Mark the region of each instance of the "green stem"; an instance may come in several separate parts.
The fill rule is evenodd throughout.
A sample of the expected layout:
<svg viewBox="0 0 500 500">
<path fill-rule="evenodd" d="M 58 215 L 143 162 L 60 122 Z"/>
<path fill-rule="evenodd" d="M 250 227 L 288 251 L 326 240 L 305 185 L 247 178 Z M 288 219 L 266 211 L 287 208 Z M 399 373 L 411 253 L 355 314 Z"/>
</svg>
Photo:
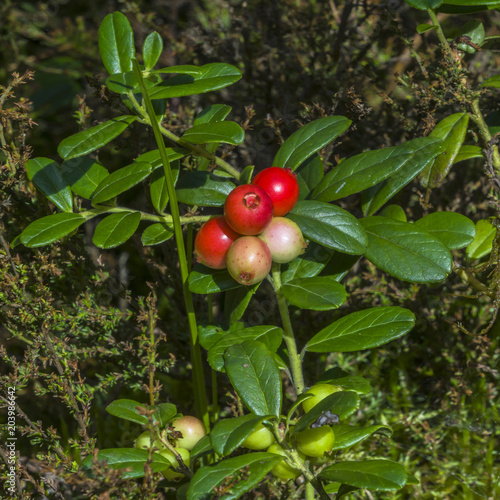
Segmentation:
<svg viewBox="0 0 500 500">
<path fill-rule="evenodd" d="M 436 14 L 433 9 L 427 9 L 428 14 L 433 24 L 436 29 L 436 33 L 444 51 L 449 58 L 454 62 L 453 54 L 450 46 L 443 31 L 439 21 Z"/>
<path fill-rule="evenodd" d="M 276 263 L 273 263 L 272 274 L 272 282 L 276 295 L 280 314 L 282 321 L 284 333 L 284 337 L 288 352 L 293 382 L 297 395 L 300 395 L 305 389 L 300 356 L 298 355 L 297 348 L 290 316 L 288 306 L 285 298 L 281 291 L 281 276 L 280 265 Z"/>
<path fill-rule="evenodd" d="M 488 147 L 491 147 L 492 153 L 492 161 L 493 165 L 497 172 L 500 171 L 500 157 L 497 144 L 491 144 L 492 137 L 487 124 L 486 123 L 479 105 L 479 99 L 474 99 L 471 104 L 472 112 L 470 115 L 471 118 L 477 126 L 480 134 L 483 140 Z"/>
<path fill-rule="evenodd" d="M 209 431 L 210 425 L 207 407 L 207 400 L 200 346 L 192 296 L 188 286 L 188 267 L 179 210 L 173 177 L 165 146 L 152 104 L 143 81 L 142 74 L 137 61 L 134 57 L 133 62 L 134 71 L 140 86 L 149 119 L 159 150 L 163 165 L 169 199 L 169 204 L 177 247 L 184 297 L 191 337 L 191 359 L 193 370 L 193 387 L 195 398 L 195 409 L 198 416 Z"/>
</svg>

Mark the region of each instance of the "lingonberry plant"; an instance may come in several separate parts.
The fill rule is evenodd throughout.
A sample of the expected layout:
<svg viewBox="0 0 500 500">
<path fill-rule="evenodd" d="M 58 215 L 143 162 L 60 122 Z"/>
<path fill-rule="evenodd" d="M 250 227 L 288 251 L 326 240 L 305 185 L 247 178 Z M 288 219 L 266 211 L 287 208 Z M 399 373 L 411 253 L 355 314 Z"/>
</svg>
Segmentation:
<svg viewBox="0 0 500 500">
<path fill-rule="evenodd" d="M 439 212 L 408 222 L 403 209 L 386 204 L 416 177 L 427 190 L 440 186 L 455 163 L 483 155 L 478 146 L 463 146 L 470 114 L 464 110 L 446 117 L 429 135 L 386 148 L 366 151 L 344 159 L 326 173 L 319 153 L 350 127 L 350 120 L 342 116 L 326 116 L 305 124 L 284 141 L 271 164 L 253 177 L 253 166 L 233 165 L 216 152 L 220 144 L 238 145 L 246 139 L 238 123 L 226 120 L 231 108 L 215 103 L 198 113 L 192 126 L 179 137 L 164 125 L 165 100 L 215 91 L 238 82 L 242 73 L 230 64 L 184 65 L 155 69 L 164 46 L 156 32 L 149 34 L 142 48 L 142 57 L 136 57 L 133 31 L 125 15 L 116 12 L 104 18 L 99 30 L 99 49 L 107 72 L 106 88 L 120 95 L 128 112 L 64 139 L 57 148 L 63 165 L 48 158 L 33 158 L 26 166 L 29 178 L 59 211 L 30 224 L 18 238 L 27 247 L 40 247 L 71 235 L 86 222 L 100 217 L 93 236 L 94 245 L 105 249 L 119 246 L 140 230 L 143 245 L 168 245 L 174 236 L 190 336 L 195 410 L 198 418 L 180 416 L 174 403 L 153 401 L 147 406 L 128 399 L 116 400 L 107 407 L 108 413 L 138 424 L 137 439 L 127 448 L 101 449 L 96 457 L 131 478 L 143 477 L 146 468 L 184 486 L 178 490 L 190 500 L 210 498 L 223 489 L 228 498 L 236 498 L 255 487 L 270 472 L 284 482 L 303 476 L 307 498 L 327 498 L 336 491 L 338 498 L 357 488 L 378 491 L 397 490 L 417 479 L 398 462 L 375 456 L 359 460 L 343 460 L 342 451 L 378 433 L 389 435 L 392 430 L 383 424 L 351 425 L 348 418 L 360 408 L 360 397 L 369 391 L 369 381 L 336 369 L 324 373 L 319 380 L 304 380 L 303 363 L 305 356 L 371 349 L 399 338 L 412 330 L 416 318 L 410 310 L 396 306 L 378 306 L 340 316 L 318 332 L 314 332 L 299 352 L 290 307 L 315 311 L 337 310 L 348 298 L 341 281 L 361 255 L 387 274 L 408 282 L 423 284 L 441 282 L 453 271 L 452 251 L 466 247 L 469 255 L 477 256 L 480 251 L 474 223 L 459 213 Z M 135 123 L 153 131 L 157 149 L 145 152 L 111 174 L 93 155 Z M 208 407 L 201 347 L 213 372 L 225 373 L 246 413 L 222 419 Z M 259 301 L 259 287 L 272 288 L 282 325 L 250 325 L 243 320 L 250 301 Z M 223 324 L 200 324 L 192 295 L 234 294 L 226 309 Z M 432 23 L 419 30 L 435 30 L 450 58 L 453 53 L 435 15 L 442 0 L 408 0 L 408 4 L 428 11 Z M 121 196 L 140 182 L 148 187 L 151 210 L 124 206 Z M 360 192 L 360 219 L 334 202 Z M 470 112 L 483 141 L 491 142 L 476 98 Z M 183 233 L 202 223 L 193 246 Z M 292 383 L 292 399 L 283 397 L 283 379 Z M 492 165 L 500 169 L 498 150 L 491 148 Z M 476 5 L 473 1 L 452 0 L 444 3 L 455 10 L 454 3 Z M 94 457 L 88 455 L 80 464 L 84 470 L 92 465 Z M 482 83 L 498 87 L 499 76 Z M 195 252 L 199 262 L 190 267 Z"/>
</svg>

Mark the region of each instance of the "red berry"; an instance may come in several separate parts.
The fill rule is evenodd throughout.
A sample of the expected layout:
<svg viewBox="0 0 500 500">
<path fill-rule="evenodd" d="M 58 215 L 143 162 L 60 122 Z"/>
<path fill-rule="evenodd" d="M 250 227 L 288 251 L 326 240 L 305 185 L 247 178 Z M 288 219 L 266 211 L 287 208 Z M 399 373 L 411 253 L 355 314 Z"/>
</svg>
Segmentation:
<svg viewBox="0 0 500 500">
<path fill-rule="evenodd" d="M 257 237 L 253 236 L 244 236 L 237 239 L 230 248 L 227 255 L 227 268 L 231 276 L 240 283 L 246 285 L 252 285 L 261 281 L 265 278 L 271 269 L 272 259 L 270 251 L 265 243 Z"/>
<path fill-rule="evenodd" d="M 270 167 L 257 174 L 251 183 L 262 187 L 269 195 L 273 203 L 275 216 L 282 216 L 288 213 L 295 205 L 299 197 L 299 186 L 296 178 L 296 174 L 292 172 L 290 168 Z"/>
<path fill-rule="evenodd" d="M 269 223 L 273 215 L 273 204 L 270 197 L 264 189 L 255 185 L 248 184 L 236 187 L 227 197 L 224 208 L 224 212 L 227 222 L 233 230 L 243 235 L 255 235 L 260 233 Z"/>
<path fill-rule="evenodd" d="M 196 236 L 194 245 L 195 253 L 199 262 L 213 269 L 222 269 L 226 268 L 226 255 L 232 243 L 241 236 L 230 228 L 223 216 L 219 216 L 208 221 L 201 227 Z"/>
<path fill-rule="evenodd" d="M 288 263 L 304 252 L 307 245 L 300 229 L 296 223 L 284 217 L 273 217 L 271 222 L 259 236 L 267 245 L 271 253 L 273 261 L 279 263 Z"/>
</svg>

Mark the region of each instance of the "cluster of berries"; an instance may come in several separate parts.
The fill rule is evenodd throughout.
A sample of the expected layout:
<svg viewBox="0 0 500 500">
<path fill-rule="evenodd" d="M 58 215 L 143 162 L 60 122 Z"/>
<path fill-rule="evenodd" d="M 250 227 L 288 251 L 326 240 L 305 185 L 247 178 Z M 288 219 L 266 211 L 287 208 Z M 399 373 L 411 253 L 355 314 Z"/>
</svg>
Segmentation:
<svg viewBox="0 0 500 500">
<path fill-rule="evenodd" d="M 204 224 L 197 234 L 195 241 L 195 253 L 199 262 L 213 269 L 227 269 L 232 277 L 241 284 L 252 285 L 263 280 L 270 271 L 272 262 L 287 263 L 303 253 L 306 246 L 301 230 L 294 222 L 284 217 L 295 205 L 299 196 L 299 186 L 295 174 L 288 168 L 270 167 L 257 174 L 251 184 L 240 185 L 229 194 L 224 205 L 224 216 L 215 217 Z"/>
</svg>

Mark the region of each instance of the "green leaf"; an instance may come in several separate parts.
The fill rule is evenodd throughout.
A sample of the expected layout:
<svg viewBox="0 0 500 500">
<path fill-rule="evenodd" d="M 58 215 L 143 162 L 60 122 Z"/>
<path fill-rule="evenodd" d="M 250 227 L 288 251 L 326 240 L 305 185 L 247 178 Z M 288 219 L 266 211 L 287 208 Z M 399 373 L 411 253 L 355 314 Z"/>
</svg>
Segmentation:
<svg viewBox="0 0 500 500">
<path fill-rule="evenodd" d="M 153 405 L 149 408 L 152 410 L 155 410 L 153 414 L 153 420 L 158 423 L 162 428 L 169 422 L 177 415 L 177 409 L 175 405 L 171 403 L 162 403 L 157 405 Z"/>
<path fill-rule="evenodd" d="M 143 245 L 145 246 L 156 245 L 165 242 L 173 236 L 172 226 L 168 226 L 162 223 L 158 223 L 148 226 L 142 234 L 141 239 Z"/>
<path fill-rule="evenodd" d="M 292 280 L 282 285 L 281 290 L 283 294 L 290 303 L 303 309 L 308 309 L 320 311 L 324 311 L 338 308 L 345 302 L 347 295 L 344 287 L 331 277 L 326 276 L 324 277 L 300 278 Z"/>
<path fill-rule="evenodd" d="M 478 220 L 476 227 L 476 234 L 473 242 L 469 244 L 466 250 L 466 257 L 471 260 L 479 259 L 490 253 L 492 249 L 497 230 L 488 219 Z"/>
<path fill-rule="evenodd" d="M 217 143 L 226 143 L 236 145 L 240 144 L 244 141 L 245 135 L 243 130 L 237 123 L 230 121 L 221 121 L 223 122 L 209 123 L 196 125 L 185 132 L 182 136 L 182 140 L 184 140 L 194 144 Z"/>
<path fill-rule="evenodd" d="M 221 328 L 221 327 L 213 325 L 208 325 L 204 326 L 200 325 L 199 324 L 198 329 L 200 344 L 204 349 L 208 350 L 220 339 L 228 333 Z"/>
<path fill-rule="evenodd" d="M 471 159 L 479 158 L 483 158 L 482 149 L 478 146 L 469 145 L 465 145 L 460 148 L 454 160 L 454 164 L 463 161 Z"/>
<path fill-rule="evenodd" d="M 333 250 L 324 247 L 314 242 L 310 242 L 304 254 L 299 255 L 299 256 L 286 265 L 282 266 L 281 279 L 284 284 L 294 279 L 303 278 L 310 278 L 318 275 L 325 267 L 329 262 L 334 252 Z"/>
<path fill-rule="evenodd" d="M 417 26 L 417 32 L 420 34 L 422 34 L 426 32 L 431 30 L 436 29 L 436 26 L 429 24 L 421 24 Z"/>
<path fill-rule="evenodd" d="M 339 386 L 346 390 L 352 390 L 359 394 L 366 394 L 371 392 L 371 386 L 369 381 L 362 377 L 351 375 L 338 368 L 334 368 L 324 372 L 318 381 L 320 383 L 325 383 Z"/>
<path fill-rule="evenodd" d="M 485 30 L 483 24 L 478 20 L 473 20 L 468 22 L 464 25 L 457 29 L 449 36 L 449 32 L 444 33 L 447 37 L 452 38 L 467 37 L 469 42 L 479 46 L 482 45 L 485 39 Z M 457 48 L 465 52 L 472 54 L 480 50 L 467 43 L 458 41 Z"/>
<path fill-rule="evenodd" d="M 38 158 L 31 159 L 26 162 L 26 168 L 28 177 L 40 191 L 46 197 L 60 209 L 65 212 L 72 212 L 73 208 L 73 201 L 70 187 L 63 175 L 60 166 L 54 161 L 49 158 L 38 157 Z"/>
<path fill-rule="evenodd" d="M 453 261 L 449 250 L 436 238 L 414 224 L 407 223 L 379 216 L 371 216 L 360 221 L 368 236 L 368 244 L 365 254 L 366 258 L 379 268 L 393 276 L 402 280 L 420 283 L 434 283 L 444 279 L 451 273 Z"/>
<path fill-rule="evenodd" d="M 204 109 L 198 114 L 194 120 L 193 125 L 197 126 L 198 125 L 219 122 L 223 121 L 228 115 L 231 111 L 231 107 L 227 105 L 217 104 L 213 104 Z"/>
<path fill-rule="evenodd" d="M 159 214 L 163 214 L 166 208 L 169 198 L 167 183 L 163 166 L 163 165 L 153 170 L 150 180 L 150 191 L 151 201 L 155 209 Z M 170 162 L 171 171 L 174 183 L 174 187 L 176 185 L 179 175 L 180 166 L 178 161 Z"/>
<path fill-rule="evenodd" d="M 132 70 L 132 59 L 134 56 L 134 41 L 132 28 L 126 16 L 119 12 L 115 12 L 106 16 L 103 20 L 98 31 L 98 40 L 99 50 L 104 66 L 110 74 L 127 72 Z"/>
<path fill-rule="evenodd" d="M 134 163 L 128 166 L 122 168 L 112 173 L 103 180 L 98 186 L 94 192 L 91 199 L 93 204 L 98 204 L 109 200 L 115 197 L 133 187 L 148 177 L 151 172 L 152 168 L 151 164 L 144 162 L 139 163 Z"/>
<path fill-rule="evenodd" d="M 373 186 L 399 170 L 413 157 L 413 151 L 399 146 L 365 152 L 341 161 L 334 169 L 328 172 L 311 194 L 311 198 L 321 201 L 330 202 L 349 195 L 360 192 Z"/>
<path fill-rule="evenodd" d="M 129 239 L 134 233 L 138 227 L 141 219 L 141 214 L 138 212 L 119 212 L 105 217 L 96 227 L 92 241 L 97 247 L 105 249 L 109 248 L 113 248 L 120 245 Z"/>
<path fill-rule="evenodd" d="M 257 415 L 273 415 L 279 417 L 281 409 L 282 393 L 280 374 L 272 353 L 263 343 L 252 340 L 247 340 L 240 344 L 228 347 L 224 354 L 225 369 L 232 385 L 248 409 Z"/>
<path fill-rule="evenodd" d="M 163 168 L 163 164 L 160 151 L 157 149 L 145 153 L 136 158 L 135 161 L 137 163 L 146 162 L 151 164 L 154 169 Z M 166 148 L 167 157 L 168 161 L 172 164 L 176 160 L 180 159 L 189 154 L 190 154 L 189 150 L 183 148 L 177 147 L 172 148 Z M 175 173 L 175 169 L 173 169 L 174 179 L 176 180 L 178 176 L 178 169 Z"/>
<path fill-rule="evenodd" d="M 495 75 L 483 81 L 480 85 L 481 87 L 500 88 L 500 75 Z"/>
<path fill-rule="evenodd" d="M 255 167 L 252 165 L 250 165 L 246 167 L 241 171 L 240 176 L 239 182 L 241 185 L 246 184 L 250 184 L 253 175 L 254 169 Z"/>
<path fill-rule="evenodd" d="M 385 307 L 375 307 L 352 313 L 332 323 L 311 338 L 305 348 L 311 352 L 352 352 L 380 346 L 400 337 L 410 331 L 415 323 L 415 316 L 411 311 L 397 306 L 389 306 Z"/>
<path fill-rule="evenodd" d="M 440 6 L 443 2 L 443 0 L 405 0 L 409 5 L 420 10 L 435 9 Z"/>
<path fill-rule="evenodd" d="M 240 287 L 224 294 L 224 311 L 226 319 L 230 326 L 240 320 L 245 312 L 249 304 L 251 299 L 258 289 L 261 283 L 257 283 L 256 285 Z"/>
<path fill-rule="evenodd" d="M 199 440 L 191 451 L 190 458 L 190 463 L 194 463 L 206 455 L 213 454 L 213 450 L 212 445 L 210 439 L 210 435 L 205 435 Z"/>
<path fill-rule="evenodd" d="M 143 425 L 148 425 L 148 419 L 145 415 L 140 413 L 138 409 L 146 410 L 146 406 L 136 401 L 132 400 L 124 399 L 114 401 L 106 407 L 106 412 L 110 414 L 119 418 L 131 421 Z"/>
<path fill-rule="evenodd" d="M 215 207 L 223 205 L 228 194 L 235 188 L 235 184 L 229 181 L 219 178 L 208 172 L 193 171 L 184 175 L 179 179 L 176 190 L 178 201 L 190 205 L 206 206 Z"/>
<path fill-rule="evenodd" d="M 185 96 L 198 94 L 221 89 L 230 85 L 238 81 L 242 75 L 241 71 L 237 68 L 231 65 L 223 63 L 211 63 L 200 67 L 179 66 L 157 70 L 156 73 L 180 73 L 176 76 L 168 79 L 159 84 L 150 93 L 150 99 L 170 98 Z"/>
<path fill-rule="evenodd" d="M 461 6 L 481 6 L 485 5 L 489 6 L 492 5 L 496 5 L 494 6 L 500 5 L 500 2 L 497 0 L 445 0 L 444 2 L 445 4 Z"/>
<path fill-rule="evenodd" d="M 192 293 L 204 294 L 217 293 L 223 291 L 229 290 L 242 286 L 232 278 L 226 269 L 220 270 L 213 270 L 200 264 L 196 264 L 188 277 L 189 289 Z"/>
<path fill-rule="evenodd" d="M 330 411 L 334 414 L 338 415 L 339 419 L 342 420 L 353 414 L 359 407 L 360 402 L 358 394 L 353 391 L 339 391 L 326 397 L 317 404 L 297 422 L 292 431 L 292 435 L 306 429 L 318 419 L 325 412 Z"/>
<path fill-rule="evenodd" d="M 58 153 L 63 159 L 67 160 L 85 155 L 100 148 L 108 143 L 119 135 L 132 123 L 138 118 L 130 115 L 126 115 L 117 117 L 66 138 L 58 145 Z"/>
<path fill-rule="evenodd" d="M 300 191 L 299 200 L 306 199 L 310 192 L 317 186 L 324 176 L 324 170 L 323 163 L 318 155 L 314 154 L 298 167 L 296 171 L 298 184 L 299 184 Z"/>
<path fill-rule="evenodd" d="M 144 42 L 143 49 L 143 58 L 146 71 L 147 70 L 151 70 L 156 64 L 163 50 L 163 42 L 161 36 L 156 32 L 151 32 L 146 38 Z"/>
<path fill-rule="evenodd" d="M 404 222 L 407 222 L 406 214 L 403 208 L 398 205 L 387 205 L 380 213 L 380 215 L 386 217 Z"/>
<path fill-rule="evenodd" d="M 281 344 L 283 335 L 282 329 L 278 327 L 272 326 L 259 325 L 242 329 L 231 329 L 209 349 L 207 356 L 208 362 L 213 369 L 219 371 L 224 371 L 224 352 L 228 347 L 241 344 L 246 341 L 251 340 L 259 341 L 267 347 L 270 352 L 276 352 Z"/>
<path fill-rule="evenodd" d="M 470 14 L 500 7 L 500 3 L 498 0 L 494 0 L 494 3 L 487 5 L 484 4 L 488 2 L 481 2 L 472 6 L 468 6 L 468 4 L 462 5 L 451 5 L 455 2 L 452 0 L 449 1 L 445 0 L 443 4 L 439 7 L 439 12 L 451 14 L 462 14 L 460 15 Z"/>
<path fill-rule="evenodd" d="M 262 480 L 273 467 L 283 460 L 283 457 L 270 453 L 260 452 L 258 453 L 251 453 L 232 458 L 225 459 L 215 464 L 203 467 L 198 469 L 190 483 L 187 495 L 187 500 L 209 500 L 214 498 L 214 489 L 230 481 L 231 487 L 225 490 L 224 496 L 224 500 L 232 500 L 238 498 L 245 492 L 251 490 Z"/>
<path fill-rule="evenodd" d="M 82 215 L 75 213 L 58 213 L 38 219 L 27 226 L 20 236 L 20 240 L 25 246 L 33 248 L 43 246 L 54 242 L 69 234 L 79 227 L 86 219 Z"/>
<path fill-rule="evenodd" d="M 378 210 L 390 199 L 408 184 L 438 156 L 445 150 L 446 145 L 440 138 L 416 138 L 397 147 L 403 147 L 413 152 L 413 157 L 408 161 L 396 172 L 382 182 L 363 192 L 362 197 L 362 207 L 365 215 L 372 215 Z"/>
<path fill-rule="evenodd" d="M 382 425 L 373 425 L 365 427 L 361 427 L 344 424 L 338 424 L 332 427 L 335 435 L 335 440 L 332 451 L 344 449 L 354 445 L 366 439 L 375 433 L 380 433 L 389 436 L 393 433 L 390 427 Z"/>
<path fill-rule="evenodd" d="M 287 216 L 296 223 L 306 237 L 328 248 L 335 249 L 348 254 L 360 254 L 364 253 L 367 242 L 367 237 L 362 227 L 357 219 L 345 210 L 339 207 L 322 202 L 305 200 L 297 202 L 294 208 Z"/>
<path fill-rule="evenodd" d="M 462 145 L 466 135 L 469 117 L 468 113 L 457 113 L 451 115 L 440 121 L 429 135 L 429 137 L 436 138 L 443 140 L 445 144 L 445 151 L 440 155 L 421 172 L 420 177 L 420 181 L 423 187 L 435 188 L 441 185 L 448 174 Z"/>
<path fill-rule="evenodd" d="M 403 487 L 406 481 L 406 473 L 404 467 L 397 463 L 387 460 L 364 460 L 366 461 L 348 462 L 339 462 L 327 467 L 318 476 L 329 481 L 337 481 L 357 487 L 377 491 L 397 490 Z"/>
<path fill-rule="evenodd" d="M 342 280 L 359 259 L 359 256 L 355 255 L 350 255 L 340 252 L 334 251 L 332 256 L 327 264 L 320 274 L 322 276 L 328 276 L 334 279 L 338 282 Z"/>
<path fill-rule="evenodd" d="M 106 168 L 99 162 L 87 156 L 83 156 L 64 161 L 62 165 L 62 174 L 69 184 L 73 192 L 79 196 L 86 199 L 90 199 L 96 188 L 109 174 Z"/>
<path fill-rule="evenodd" d="M 126 469 L 121 476 L 123 478 L 139 478 L 145 475 L 144 467 L 148 459 L 149 450 L 132 448 L 116 448 L 114 449 L 104 449 L 99 451 L 97 457 L 98 461 L 105 461 L 107 465 L 114 469 Z M 150 465 L 153 472 L 160 472 L 170 467 L 171 463 L 168 459 L 157 453 L 153 453 L 153 460 Z M 82 461 L 81 468 L 86 469 L 91 468 L 94 457 L 93 455 L 89 455 Z"/>
<path fill-rule="evenodd" d="M 217 454 L 222 456 L 226 456 L 230 454 L 240 446 L 243 442 L 258 426 L 262 422 L 268 417 L 264 416 L 256 416 L 252 413 L 244 416 L 221 420 L 216 424 L 210 433 L 210 438 L 214 449 Z"/>
<path fill-rule="evenodd" d="M 295 170 L 312 155 L 320 150 L 345 131 L 352 122 L 343 116 L 328 116 L 309 123 L 295 132 L 282 144 L 275 157 L 272 163 L 275 166 L 288 167 Z"/>
<path fill-rule="evenodd" d="M 475 227 L 473 222 L 463 215 L 453 212 L 434 212 L 416 221 L 415 224 L 437 238 L 451 250 L 462 248 L 467 246 L 474 240 L 475 234 Z"/>
</svg>

